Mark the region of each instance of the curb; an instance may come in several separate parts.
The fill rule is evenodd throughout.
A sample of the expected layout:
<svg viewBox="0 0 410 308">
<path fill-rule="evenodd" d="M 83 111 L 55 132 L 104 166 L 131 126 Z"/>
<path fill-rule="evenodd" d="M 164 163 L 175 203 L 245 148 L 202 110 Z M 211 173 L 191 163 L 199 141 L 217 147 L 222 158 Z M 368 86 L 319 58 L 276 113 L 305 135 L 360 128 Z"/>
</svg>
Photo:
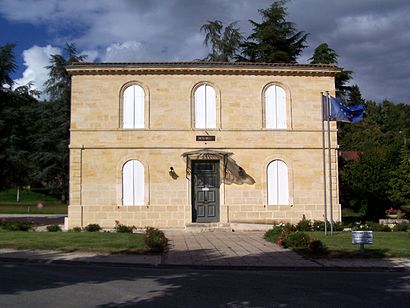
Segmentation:
<svg viewBox="0 0 410 308">
<path fill-rule="evenodd" d="M 279 271 L 283 272 L 287 271 L 292 272 L 296 272 L 300 271 L 307 272 L 384 272 L 403 272 L 410 271 L 409 268 L 400 266 L 394 267 L 358 267 L 328 266 L 320 265 L 316 267 L 302 266 L 256 266 L 246 265 L 242 266 L 236 265 L 205 265 L 183 264 L 165 264 L 137 263 L 97 261 L 92 261 L 49 259 L 14 258 L 4 257 L 0 257 L 0 262 L 7 263 L 33 264 L 54 265 L 76 265 L 81 266 L 85 265 L 100 266 L 123 267 L 139 268 L 164 269 L 202 270 L 213 270 L 236 271 Z"/>
</svg>

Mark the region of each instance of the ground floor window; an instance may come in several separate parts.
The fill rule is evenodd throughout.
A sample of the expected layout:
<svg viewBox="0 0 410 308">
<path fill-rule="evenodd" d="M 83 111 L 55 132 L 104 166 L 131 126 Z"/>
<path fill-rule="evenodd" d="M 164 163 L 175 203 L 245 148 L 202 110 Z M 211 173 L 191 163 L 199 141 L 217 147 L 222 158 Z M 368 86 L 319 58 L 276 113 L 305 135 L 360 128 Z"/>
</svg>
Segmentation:
<svg viewBox="0 0 410 308">
<path fill-rule="evenodd" d="M 136 160 L 129 160 L 124 164 L 122 172 L 123 201 L 123 205 L 129 206 L 132 205 L 144 205 L 144 167 L 140 161 Z"/>
<path fill-rule="evenodd" d="M 283 161 L 279 160 L 275 160 L 270 162 L 267 169 L 268 198 L 268 205 L 284 205 L 289 204 L 288 174 L 288 170 L 287 166 Z"/>
</svg>

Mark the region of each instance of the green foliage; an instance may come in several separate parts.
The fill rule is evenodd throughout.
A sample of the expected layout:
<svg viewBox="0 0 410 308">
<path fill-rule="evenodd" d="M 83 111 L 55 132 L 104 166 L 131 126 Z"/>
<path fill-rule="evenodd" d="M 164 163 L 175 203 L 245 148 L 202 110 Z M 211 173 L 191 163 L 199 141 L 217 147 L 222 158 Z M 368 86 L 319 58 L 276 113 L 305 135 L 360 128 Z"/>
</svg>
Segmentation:
<svg viewBox="0 0 410 308">
<path fill-rule="evenodd" d="M 368 226 L 368 229 L 377 232 L 390 232 L 391 230 L 391 228 L 387 225 L 381 224 L 374 222 L 368 222 L 364 223 Z"/>
<path fill-rule="evenodd" d="M 73 227 L 73 228 L 68 231 L 70 232 L 82 232 L 83 231 L 81 227 Z"/>
<path fill-rule="evenodd" d="M 281 236 L 283 231 L 283 227 L 277 226 L 273 226 L 273 228 L 265 232 L 264 237 L 267 240 L 276 243 Z"/>
<path fill-rule="evenodd" d="M 329 47 L 327 43 L 323 43 L 316 47 L 313 54 L 313 56 L 308 60 L 311 60 L 310 64 L 337 64 L 338 62 L 338 54 L 333 49 Z"/>
<path fill-rule="evenodd" d="M 242 60 L 257 62 L 275 62 L 294 63 L 298 57 L 307 46 L 306 41 L 308 34 L 302 31 L 297 31 L 294 23 L 287 20 L 287 10 L 285 6 L 287 2 L 286 0 L 280 0 L 273 3 L 269 8 L 258 10 L 262 18 L 262 23 L 250 20 L 253 30 L 252 34 L 248 37 L 246 42 L 243 45 Z"/>
<path fill-rule="evenodd" d="M 206 46 L 211 46 L 211 51 L 208 55 L 204 60 L 209 61 L 217 61 L 228 62 L 233 60 L 238 57 L 238 52 L 239 48 L 243 41 L 243 37 L 239 30 L 236 26 L 237 22 L 233 22 L 224 28 L 223 23 L 218 20 L 213 21 L 209 21 L 200 28 L 201 32 L 205 33 L 204 44 Z"/>
<path fill-rule="evenodd" d="M 297 232 L 293 232 L 289 233 L 287 237 L 283 238 L 282 238 L 284 246 L 292 248 L 307 248 L 310 242 L 310 238 L 308 234 L 301 232 L 295 231 Z"/>
<path fill-rule="evenodd" d="M 327 249 L 326 245 L 324 245 L 322 241 L 318 240 L 311 240 L 308 245 L 308 249 L 309 249 L 311 253 L 316 254 L 323 254 L 327 253 Z"/>
<path fill-rule="evenodd" d="M 99 224 L 90 224 L 84 227 L 84 231 L 89 232 L 98 232 L 103 229 L 101 227 Z"/>
<path fill-rule="evenodd" d="M 151 227 L 147 227 L 146 230 L 144 237 L 144 241 L 147 246 L 153 252 L 163 252 L 166 248 L 168 243 L 168 239 L 166 238 L 164 233 L 160 230 L 156 228 Z"/>
<path fill-rule="evenodd" d="M 392 231 L 397 232 L 404 232 L 409 230 L 410 232 L 410 223 L 406 222 L 401 222 L 403 223 L 396 224 L 392 229 Z"/>
<path fill-rule="evenodd" d="M 299 231 L 304 231 L 304 232 L 308 231 L 312 231 L 312 224 L 311 220 L 307 220 L 304 214 L 302 220 L 297 223 L 296 226 L 296 230 Z"/>
<path fill-rule="evenodd" d="M 115 221 L 116 225 L 114 228 L 117 233 L 133 233 L 133 231 L 135 228 L 134 226 L 130 226 L 124 225 L 119 223 L 119 221 Z"/>
<path fill-rule="evenodd" d="M 30 222 L 10 221 L 0 221 L 0 228 L 4 230 L 13 231 L 30 231 L 33 227 L 34 224 Z"/>
<path fill-rule="evenodd" d="M 0 46 L 0 92 L 4 91 L 5 89 L 5 84 L 6 86 L 11 87 L 14 83 L 12 78 L 11 75 L 17 68 L 15 56 L 13 52 L 14 46 L 15 48 L 15 43 L 9 43 L 3 46 Z"/>
<path fill-rule="evenodd" d="M 61 227 L 57 224 L 52 224 L 54 225 L 48 225 L 46 228 L 48 232 L 60 232 L 62 231 Z"/>
</svg>

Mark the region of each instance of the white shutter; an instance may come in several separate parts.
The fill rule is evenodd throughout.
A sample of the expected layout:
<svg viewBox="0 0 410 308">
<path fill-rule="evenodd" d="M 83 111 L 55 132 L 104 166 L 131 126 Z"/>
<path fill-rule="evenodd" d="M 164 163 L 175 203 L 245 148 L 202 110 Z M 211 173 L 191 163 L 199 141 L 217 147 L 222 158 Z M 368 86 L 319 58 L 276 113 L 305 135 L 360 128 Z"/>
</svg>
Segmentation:
<svg viewBox="0 0 410 308">
<path fill-rule="evenodd" d="M 134 160 L 133 163 L 134 163 L 133 167 L 134 177 L 134 205 L 144 205 L 144 168 L 140 161 Z"/>
<path fill-rule="evenodd" d="M 145 127 L 144 122 L 145 122 L 144 115 L 145 96 L 144 91 L 142 87 L 134 85 L 134 128 L 143 128 Z"/>
<path fill-rule="evenodd" d="M 271 162 L 268 166 L 267 174 L 268 180 L 268 205 L 285 205 L 289 204 L 288 181 L 288 169 L 286 165 L 283 161 L 276 160 Z"/>
<path fill-rule="evenodd" d="M 144 168 L 142 164 L 137 160 L 130 160 L 124 164 L 123 169 L 123 205 L 129 206 L 132 205 L 144 205 Z"/>
<path fill-rule="evenodd" d="M 123 187 L 123 205 L 133 205 L 134 201 L 134 198 L 133 193 L 134 195 L 133 186 L 133 161 L 129 161 L 124 164 L 123 169 L 123 179 L 122 183 Z"/>
<path fill-rule="evenodd" d="M 195 107 L 194 105 L 195 111 L 195 128 L 206 128 L 206 124 L 205 120 L 206 116 L 206 111 L 205 90 L 205 85 L 202 85 L 196 89 L 194 98 L 195 100 Z"/>
<path fill-rule="evenodd" d="M 277 127 L 277 123 L 276 118 L 277 120 L 276 113 L 276 86 L 270 86 L 265 92 L 265 122 L 266 128 L 275 128 Z"/>
<path fill-rule="evenodd" d="M 273 86 L 269 86 L 265 92 L 265 127 L 275 129 L 286 128 L 286 94 L 283 88 L 275 85 L 271 85 Z"/>
<path fill-rule="evenodd" d="M 283 204 L 281 205 L 289 204 L 288 182 L 288 169 L 286 165 L 283 161 L 278 161 L 278 169 L 277 167 L 278 173 L 278 204 Z"/>
<path fill-rule="evenodd" d="M 123 128 L 133 128 L 134 126 L 134 91 L 133 86 L 129 86 L 131 87 L 126 88 L 123 94 Z"/>
<path fill-rule="evenodd" d="M 280 87 L 276 86 L 276 105 L 277 109 L 276 113 L 277 119 L 277 128 L 286 128 L 286 95 L 284 89 Z"/>
<path fill-rule="evenodd" d="M 216 99 L 215 90 L 210 86 L 205 86 L 206 102 L 206 128 L 216 128 Z"/>
</svg>

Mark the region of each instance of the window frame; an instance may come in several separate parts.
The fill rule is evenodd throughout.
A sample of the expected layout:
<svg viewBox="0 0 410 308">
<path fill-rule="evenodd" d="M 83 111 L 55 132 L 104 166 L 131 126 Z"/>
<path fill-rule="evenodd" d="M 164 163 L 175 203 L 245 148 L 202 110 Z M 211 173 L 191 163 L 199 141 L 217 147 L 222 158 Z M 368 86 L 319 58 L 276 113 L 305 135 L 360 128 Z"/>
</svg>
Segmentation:
<svg viewBox="0 0 410 308">
<path fill-rule="evenodd" d="M 264 86 L 261 97 L 262 105 L 262 128 L 266 130 L 287 130 L 292 128 L 292 121 L 291 98 L 291 94 L 289 88 L 285 85 L 281 83 L 275 82 L 271 82 Z M 284 101 L 284 106 L 285 110 L 284 113 L 285 127 L 267 127 L 267 105 L 266 94 L 272 86 L 277 87 L 283 90 L 285 98 Z"/>
<path fill-rule="evenodd" d="M 220 129 L 221 121 L 220 116 L 221 118 L 221 114 L 220 110 L 221 106 L 220 101 L 220 97 L 221 97 L 219 88 L 214 85 L 213 83 L 205 81 L 197 83 L 193 87 L 191 93 L 191 126 L 193 130 L 216 130 Z M 197 123 L 196 118 L 196 93 L 198 89 L 203 86 L 207 87 L 211 87 L 213 89 L 215 96 L 215 127 L 196 127 Z M 206 114 L 205 117 L 206 119 Z"/>
<path fill-rule="evenodd" d="M 150 97 L 149 90 L 145 85 L 137 81 L 131 81 L 122 85 L 122 86 L 119 92 L 119 100 L 120 104 L 119 109 L 119 124 L 118 124 L 120 129 L 129 130 L 144 130 L 150 128 L 150 105 L 149 101 Z M 124 102 L 125 104 L 124 95 L 126 90 L 132 86 L 137 86 L 141 88 L 144 94 L 144 123 L 143 127 L 139 127 L 127 128 L 124 127 Z"/>
<path fill-rule="evenodd" d="M 123 165 L 121 171 L 121 186 L 122 190 L 121 201 L 122 206 L 144 206 L 146 203 L 146 193 L 145 189 L 146 183 L 146 172 L 144 164 L 140 161 L 136 159 L 128 159 Z M 133 167 L 132 174 L 133 176 L 132 183 L 133 192 L 132 190 L 133 196 L 132 200 L 133 198 L 132 204 L 125 204 L 125 198 L 126 200 L 125 191 L 125 187 L 128 185 L 125 185 L 125 180 L 124 171 L 128 163 L 134 163 L 136 162 L 138 163 L 139 171 L 139 176 L 143 176 L 140 180 L 141 183 L 139 187 L 140 194 L 142 191 L 142 198 L 140 195 L 138 199 L 139 202 L 136 202 L 135 193 L 135 180 L 134 178 L 135 174 L 134 165 Z"/>
<path fill-rule="evenodd" d="M 291 179 L 289 167 L 286 162 L 281 159 L 273 159 L 267 164 L 266 171 L 266 179 L 267 205 L 274 206 L 287 205 L 291 205 L 291 183 L 290 179 Z M 279 192 L 280 188 L 280 182 L 278 181 L 280 172 L 279 169 L 279 163 L 286 168 L 286 184 L 287 188 L 285 197 L 286 201 L 285 203 L 281 202 L 281 196 Z M 273 163 L 278 163 L 277 167 L 276 176 L 276 187 L 271 187 L 270 174 L 269 170 L 272 165 L 273 168 Z M 276 190 L 276 200 L 272 200 L 270 199 L 275 198 L 270 195 L 271 188 Z"/>
</svg>

